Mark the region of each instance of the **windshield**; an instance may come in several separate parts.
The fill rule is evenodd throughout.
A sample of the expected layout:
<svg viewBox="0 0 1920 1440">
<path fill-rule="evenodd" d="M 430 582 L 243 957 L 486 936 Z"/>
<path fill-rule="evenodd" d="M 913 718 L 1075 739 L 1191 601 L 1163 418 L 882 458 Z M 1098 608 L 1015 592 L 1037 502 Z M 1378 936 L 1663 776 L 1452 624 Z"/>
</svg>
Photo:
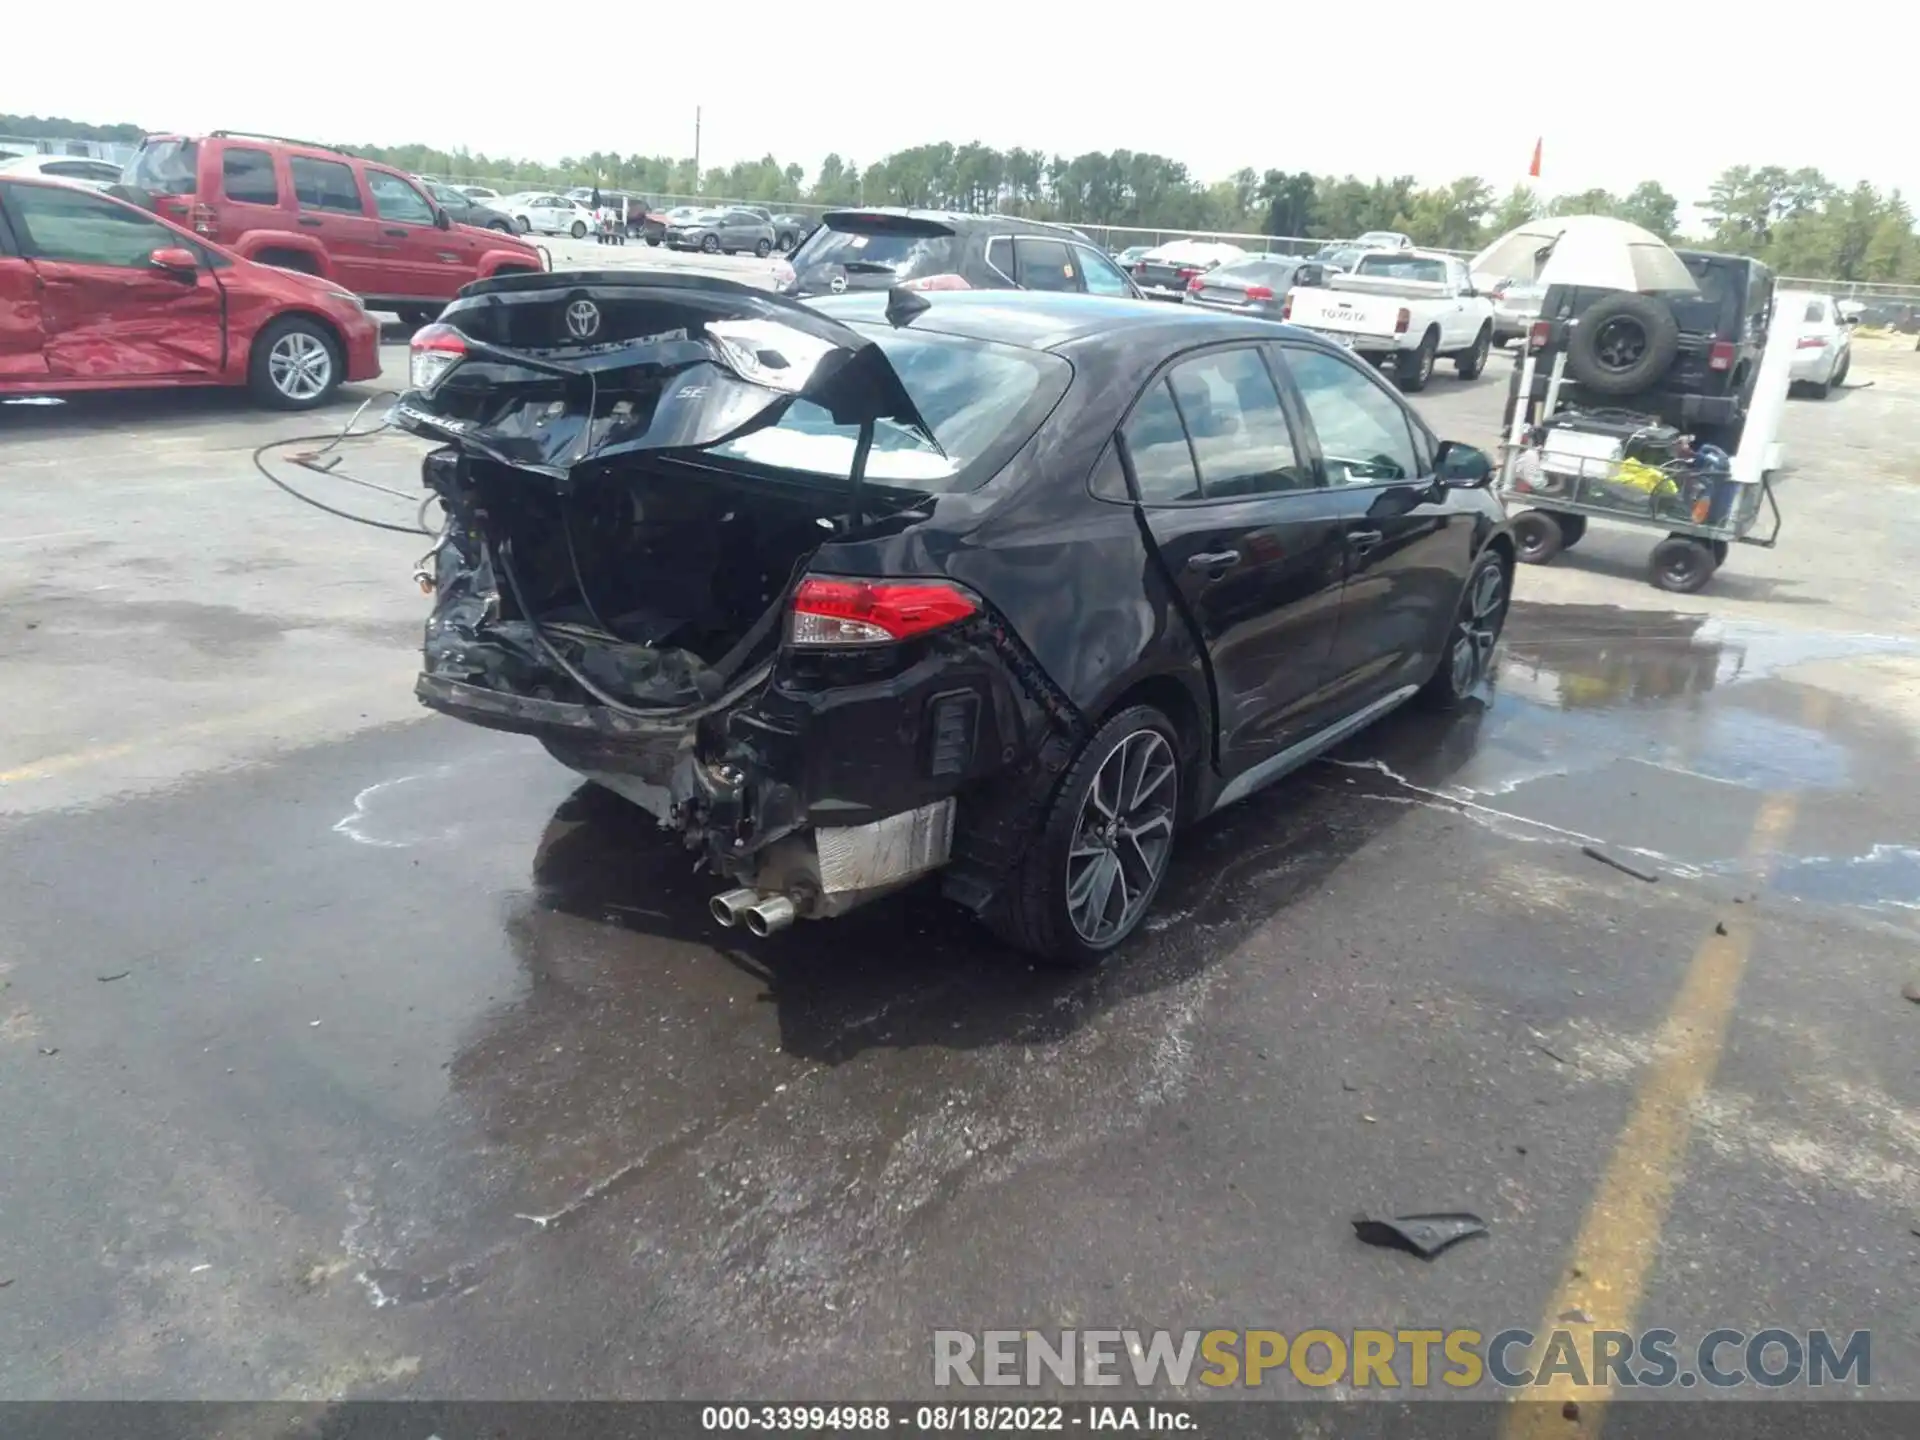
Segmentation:
<svg viewBox="0 0 1920 1440">
<path fill-rule="evenodd" d="M 190 195 L 195 193 L 197 174 L 197 142 L 190 140 L 157 140 L 146 142 L 125 169 L 121 178 L 125 185 L 161 195 Z"/>
<path fill-rule="evenodd" d="M 878 423 L 866 474 L 870 480 L 934 492 L 963 488 L 974 473 L 992 473 L 1031 433 L 1071 380 L 1071 366 L 1057 356 L 1016 347 L 863 324 L 854 326 L 879 344 L 939 442 L 938 450 L 917 432 L 892 422 Z M 826 410 L 809 402 L 796 400 L 775 425 L 712 448 L 709 453 L 822 476 L 850 475 L 858 428 L 836 425 Z"/>
<path fill-rule="evenodd" d="M 1441 260 L 1397 255 L 1369 255 L 1357 263 L 1355 274 L 1385 277 L 1405 281 L 1444 284 L 1447 277 L 1445 264 Z"/>
<path fill-rule="evenodd" d="M 953 232 L 925 227 L 910 230 L 890 227 L 839 228 L 823 224 L 802 244 L 791 260 L 796 271 L 803 273 L 821 266 L 838 265 L 851 271 L 867 273 L 891 273 L 902 280 L 958 270 Z"/>
</svg>

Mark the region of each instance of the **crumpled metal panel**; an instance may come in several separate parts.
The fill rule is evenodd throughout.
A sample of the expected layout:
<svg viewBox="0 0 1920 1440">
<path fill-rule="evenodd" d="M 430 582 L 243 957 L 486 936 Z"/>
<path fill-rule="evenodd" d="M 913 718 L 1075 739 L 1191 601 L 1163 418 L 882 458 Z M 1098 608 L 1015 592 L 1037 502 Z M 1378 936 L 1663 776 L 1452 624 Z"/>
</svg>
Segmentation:
<svg viewBox="0 0 1920 1440">
<path fill-rule="evenodd" d="M 814 835 L 822 892 L 828 895 L 865 890 L 896 883 L 944 864 L 950 855 L 955 810 L 954 800 L 947 799 L 864 826 L 816 828 Z"/>
</svg>

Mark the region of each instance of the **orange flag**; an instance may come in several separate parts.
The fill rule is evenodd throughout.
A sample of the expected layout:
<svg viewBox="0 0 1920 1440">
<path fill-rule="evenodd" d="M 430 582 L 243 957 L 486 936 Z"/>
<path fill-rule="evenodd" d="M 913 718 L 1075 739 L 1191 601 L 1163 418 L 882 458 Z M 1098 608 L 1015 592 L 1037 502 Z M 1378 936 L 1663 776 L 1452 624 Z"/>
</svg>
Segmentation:
<svg viewBox="0 0 1920 1440">
<path fill-rule="evenodd" d="M 1532 178 L 1540 178 L 1541 172 L 1543 136 L 1541 139 L 1537 139 L 1528 173 Z"/>
</svg>

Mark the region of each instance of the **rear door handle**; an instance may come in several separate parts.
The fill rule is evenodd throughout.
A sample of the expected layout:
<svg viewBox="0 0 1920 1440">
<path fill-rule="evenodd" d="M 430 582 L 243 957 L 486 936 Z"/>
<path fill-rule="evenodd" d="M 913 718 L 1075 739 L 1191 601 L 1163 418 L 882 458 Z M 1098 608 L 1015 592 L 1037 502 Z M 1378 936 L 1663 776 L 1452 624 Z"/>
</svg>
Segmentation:
<svg viewBox="0 0 1920 1440">
<path fill-rule="evenodd" d="M 1187 568 L 1193 571 L 1212 571 L 1223 570 L 1239 563 L 1241 556 L 1238 550 L 1194 554 L 1188 559 Z"/>
<path fill-rule="evenodd" d="M 319 218 L 303 216 L 299 218 L 298 223 L 302 226 L 310 228 L 319 228 L 323 223 Z"/>
<path fill-rule="evenodd" d="M 405 238 L 408 232 L 404 228 L 395 227 L 383 229 L 383 234 L 390 237 Z"/>
<path fill-rule="evenodd" d="M 1372 548 L 1382 542 L 1384 538 L 1383 532 L 1376 530 L 1355 530 L 1348 533 L 1348 539 L 1355 549 L 1363 552 Z"/>
</svg>

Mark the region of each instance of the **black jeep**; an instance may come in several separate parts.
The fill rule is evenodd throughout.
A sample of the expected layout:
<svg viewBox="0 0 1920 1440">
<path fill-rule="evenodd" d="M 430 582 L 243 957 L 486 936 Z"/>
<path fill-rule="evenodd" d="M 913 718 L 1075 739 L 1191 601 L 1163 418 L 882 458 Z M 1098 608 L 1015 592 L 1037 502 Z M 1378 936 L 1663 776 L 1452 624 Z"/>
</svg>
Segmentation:
<svg viewBox="0 0 1920 1440">
<path fill-rule="evenodd" d="M 1556 408 L 1628 410 L 1650 416 L 1730 452 L 1737 451 L 1766 339 L 1775 281 L 1769 268 L 1750 257 L 1684 250 L 1676 252 L 1695 280 L 1699 292 L 1635 292 L 1560 285 L 1547 288 L 1529 343 L 1536 362 L 1531 397 L 1536 405 L 1546 398 L 1555 357 L 1564 352 L 1566 363 Z M 1507 407 L 1508 427 L 1519 388 L 1520 367 L 1516 365 Z"/>
</svg>

